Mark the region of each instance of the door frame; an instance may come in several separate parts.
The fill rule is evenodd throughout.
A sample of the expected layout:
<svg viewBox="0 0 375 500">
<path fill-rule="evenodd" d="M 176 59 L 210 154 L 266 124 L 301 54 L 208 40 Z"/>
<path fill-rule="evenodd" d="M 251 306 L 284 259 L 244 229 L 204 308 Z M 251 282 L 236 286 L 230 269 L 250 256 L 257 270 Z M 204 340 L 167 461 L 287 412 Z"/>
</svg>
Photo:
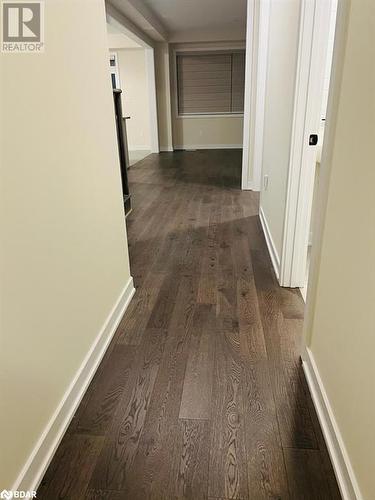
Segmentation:
<svg viewBox="0 0 375 500">
<path fill-rule="evenodd" d="M 248 0 L 247 5 L 246 49 L 245 58 L 245 80 L 244 103 L 243 128 L 243 150 L 242 159 L 241 190 L 253 189 L 253 185 L 251 177 L 252 163 L 251 153 L 253 141 L 253 130 L 254 114 L 253 110 L 255 106 L 256 70 L 255 65 L 257 48 L 256 37 L 258 24 L 257 20 L 256 3 L 254 0 Z"/>
<path fill-rule="evenodd" d="M 326 65 L 322 63 L 322 53 L 327 55 L 332 0 L 304 0 L 301 5 L 301 11 L 294 108 L 286 203 L 283 236 L 283 243 L 280 266 L 280 285 L 287 287 L 301 287 L 305 286 L 308 245 L 314 184 L 315 168 L 311 168 L 317 157 L 317 145 L 309 145 L 309 134 L 318 134 L 321 117 L 321 106 L 316 106 L 316 102 L 321 103 L 323 98 L 324 73 Z"/>
<path fill-rule="evenodd" d="M 242 176 L 241 189 L 246 190 L 261 191 L 261 184 L 263 146 L 263 139 L 267 75 L 268 53 L 269 23 L 271 4 L 271 0 L 248 0 L 247 15 L 246 50 L 245 81 L 244 110 L 243 141 Z"/>
</svg>

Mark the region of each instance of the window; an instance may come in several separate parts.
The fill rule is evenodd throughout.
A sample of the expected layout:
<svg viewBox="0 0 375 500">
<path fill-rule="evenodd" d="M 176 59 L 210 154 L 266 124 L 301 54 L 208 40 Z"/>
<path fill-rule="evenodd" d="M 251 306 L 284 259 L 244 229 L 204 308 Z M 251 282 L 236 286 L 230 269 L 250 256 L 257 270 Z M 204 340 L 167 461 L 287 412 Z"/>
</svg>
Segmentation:
<svg viewBox="0 0 375 500">
<path fill-rule="evenodd" d="M 215 114 L 236 114 L 243 113 L 244 103 L 245 57 L 245 51 L 234 52 L 187 54 L 177 54 L 177 91 L 178 115 Z"/>
</svg>

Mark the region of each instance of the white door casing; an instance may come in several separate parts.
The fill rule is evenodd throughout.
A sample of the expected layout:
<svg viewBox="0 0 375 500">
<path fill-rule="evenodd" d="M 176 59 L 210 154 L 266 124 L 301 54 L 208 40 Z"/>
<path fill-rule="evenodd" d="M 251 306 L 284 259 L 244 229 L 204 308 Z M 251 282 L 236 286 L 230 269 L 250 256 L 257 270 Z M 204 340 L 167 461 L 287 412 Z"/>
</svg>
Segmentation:
<svg viewBox="0 0 375 500">
<path fill-rule="evenodd" d="M 325 65 L 328 49 L 329 29 L 331 10 L 331 0 L 303 0 L 301 8 L 300 31 L 296 80 L 292 136 L 290 156 L 285 217 L 280 272 L 280 285 L 288 287 L 300 287 L 305 286 L 307 254 L 314 182 L 315 166 L 317 154 L 317 145 L 309 145 L 309 138 L 311 134 L 318 134 L 321 116 L 321 105 L 323 97 L 324 75 Z"/>
<path fill-rule="evenodd" d="M 248 0 L 246 46 L 245 94 L 243 140 L 242 183 L 242 189 L 247 190 L 261 191 L 261 185 L 263 141 L 266 85 L 268 52 L 269 23 L 271 0 Z"/>
</svg>

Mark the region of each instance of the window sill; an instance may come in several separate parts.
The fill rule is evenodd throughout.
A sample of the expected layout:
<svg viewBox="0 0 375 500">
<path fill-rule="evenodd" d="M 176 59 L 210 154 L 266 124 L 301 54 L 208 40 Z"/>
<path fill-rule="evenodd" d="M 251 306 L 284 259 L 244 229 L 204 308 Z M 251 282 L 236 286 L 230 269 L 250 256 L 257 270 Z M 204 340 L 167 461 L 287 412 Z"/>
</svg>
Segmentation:
<svg viewBox="0 0 375 500">
<path fill-rule="evenodd" d="M 179 119 L 189 119 L 200 118 L 198 119 L 205 118 L 243 118 L 244 114 L 242 113 L 228 113 L 224 114 L 193 114 L 177 115 L 176 118 Z"/>
</svg>

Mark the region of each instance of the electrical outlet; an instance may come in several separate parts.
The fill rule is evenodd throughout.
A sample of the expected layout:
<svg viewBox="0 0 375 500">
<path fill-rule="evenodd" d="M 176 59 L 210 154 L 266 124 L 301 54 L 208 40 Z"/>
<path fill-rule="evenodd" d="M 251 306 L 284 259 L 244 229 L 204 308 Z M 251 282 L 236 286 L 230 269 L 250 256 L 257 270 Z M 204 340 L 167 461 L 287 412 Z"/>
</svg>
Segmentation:
<svg viewBox="0 0 375 500">
<path fill-rule="evenodd" d="M 268 175 L 264 175 L 263 180 L 263 186 L 264 190 L 267 190 L 268 188 L 269 179 Z"/>
</svg>

